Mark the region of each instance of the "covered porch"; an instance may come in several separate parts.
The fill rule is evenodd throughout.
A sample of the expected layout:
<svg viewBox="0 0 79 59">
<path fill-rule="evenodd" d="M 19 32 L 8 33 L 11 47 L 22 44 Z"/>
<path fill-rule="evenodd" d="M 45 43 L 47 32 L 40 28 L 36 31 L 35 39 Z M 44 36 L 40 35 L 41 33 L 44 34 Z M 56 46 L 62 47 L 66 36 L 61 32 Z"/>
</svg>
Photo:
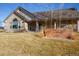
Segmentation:
<svg viewBox="0 0 79 59">
<path fill-rule="evenodd" d="M 47 20 L 39 22 L 40 25 L 39 26 L 40 31 L 42 29 L 48 28 L 57 29 L 59 28 L 64 29 L 69 29 L 75 31 L 79 31 L 79 20 L 78 19 L 74 19 L 70 18 L 71 19 L 60 19 L 62 20 L 58 19 Z"/>
<path fill-rule="evenodd" d="M 33 32 L 38 31 L 40 31 L 46 28 L 59 29 L 59 28 L 64 29 L 69 29 L 74 31 L 79 32 L 79 20 L 77 19 L 61 19 L 63 20 L 55 19 L 51 19 L 53 20 L 49 20 L 37 21 L 33 21 L 28 23 L 28 31 L 35 31 Z"/>
</svg>

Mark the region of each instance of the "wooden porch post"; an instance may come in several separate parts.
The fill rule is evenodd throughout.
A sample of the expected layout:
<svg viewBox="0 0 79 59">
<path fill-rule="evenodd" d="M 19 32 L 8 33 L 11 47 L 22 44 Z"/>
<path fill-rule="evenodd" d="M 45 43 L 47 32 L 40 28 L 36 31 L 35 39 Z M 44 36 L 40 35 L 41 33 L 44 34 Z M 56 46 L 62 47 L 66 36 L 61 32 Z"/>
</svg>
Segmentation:
<svg viewBox="0 0 79 59">
<path fill-rule="evenodd" d="M 55 21 L 54 23 L 54 28 L 55 30 L 57 25 Z"/>
<path fill-rule="evenodd" d="M 77 30 L 79 33 L 79 19 L 77 22 Z"/>
<path fill-rule="evenodd" d="M 24 23 L 25 25 L 25 30 L 28 31 L 29 31 L 28 23 Z"/>
<path fill-rule="evenodd" d="M 19 25 L 20 27 L 20 22 L 18 20 L 18 31 L 20 31 Z"/>
<path fill-rule="evenodd" d="M 36 23 L 36 31 L 39 31 L 39 24 L 37 20 Z"/>
</svg>

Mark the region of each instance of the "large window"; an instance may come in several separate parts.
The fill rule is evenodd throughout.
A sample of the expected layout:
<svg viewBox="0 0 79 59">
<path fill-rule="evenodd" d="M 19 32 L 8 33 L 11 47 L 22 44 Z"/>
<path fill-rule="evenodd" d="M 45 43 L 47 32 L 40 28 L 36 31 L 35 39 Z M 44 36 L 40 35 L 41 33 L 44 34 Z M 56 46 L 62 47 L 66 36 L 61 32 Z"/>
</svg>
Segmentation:
<svg viewBox="0 0 79 59">
<path fill-rule="evenodd" d="M 18 20 L 15 18 L 13 21 L 13 27 L 12 25 L 13 29 L 17 29 L 18 27 Z"/>
</svg>

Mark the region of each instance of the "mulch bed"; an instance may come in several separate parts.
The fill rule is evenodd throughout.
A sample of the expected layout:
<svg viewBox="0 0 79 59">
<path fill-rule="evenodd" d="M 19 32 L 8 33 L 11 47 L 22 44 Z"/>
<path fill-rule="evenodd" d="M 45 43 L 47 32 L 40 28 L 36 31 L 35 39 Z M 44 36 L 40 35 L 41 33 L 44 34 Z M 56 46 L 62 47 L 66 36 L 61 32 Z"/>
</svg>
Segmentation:
<svg viewBox="0 0 79 59">
<path fill-rule="evenodd" d="M 69 29 L 55 29 L 50 28 L 43 30 L 43 36 L 49 38 L 59 38 L 66 39 L 70 39 L 75 40 L 79 38 L 78 35 L 78 33 L 73 31 Z"/>
</svg>

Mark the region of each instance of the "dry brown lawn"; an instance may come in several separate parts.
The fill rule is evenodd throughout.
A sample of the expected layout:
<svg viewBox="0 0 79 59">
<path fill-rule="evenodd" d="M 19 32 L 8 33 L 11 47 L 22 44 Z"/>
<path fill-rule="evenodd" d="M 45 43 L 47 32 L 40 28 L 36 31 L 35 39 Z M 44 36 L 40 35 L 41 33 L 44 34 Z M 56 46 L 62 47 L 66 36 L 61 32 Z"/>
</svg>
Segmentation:
<svg viewBox="0 0 79 59">
<path fill-rule="evenodd" d="M 66 55 L 64 56 L 69 55 L 79 55 L 79 40 L 74 40 L 76 41 L 72 40 L 62 40 L 48 39 L 42 38 L 40 34 L 38 33 L 29 32 L 23 33 L 7 33 L 1 32 L 0 35 L 0 55 L 5 56 L 9 55 L 10 56 L 21 56 L 19 55 L 24 56 L 29 56 L 27 55 L 37 56 L 41 56 L 39 55 L 44 56 L 50 56 L 48 55 L 53 56 L 56 55 L 54 56 Z"/>
</svg>

